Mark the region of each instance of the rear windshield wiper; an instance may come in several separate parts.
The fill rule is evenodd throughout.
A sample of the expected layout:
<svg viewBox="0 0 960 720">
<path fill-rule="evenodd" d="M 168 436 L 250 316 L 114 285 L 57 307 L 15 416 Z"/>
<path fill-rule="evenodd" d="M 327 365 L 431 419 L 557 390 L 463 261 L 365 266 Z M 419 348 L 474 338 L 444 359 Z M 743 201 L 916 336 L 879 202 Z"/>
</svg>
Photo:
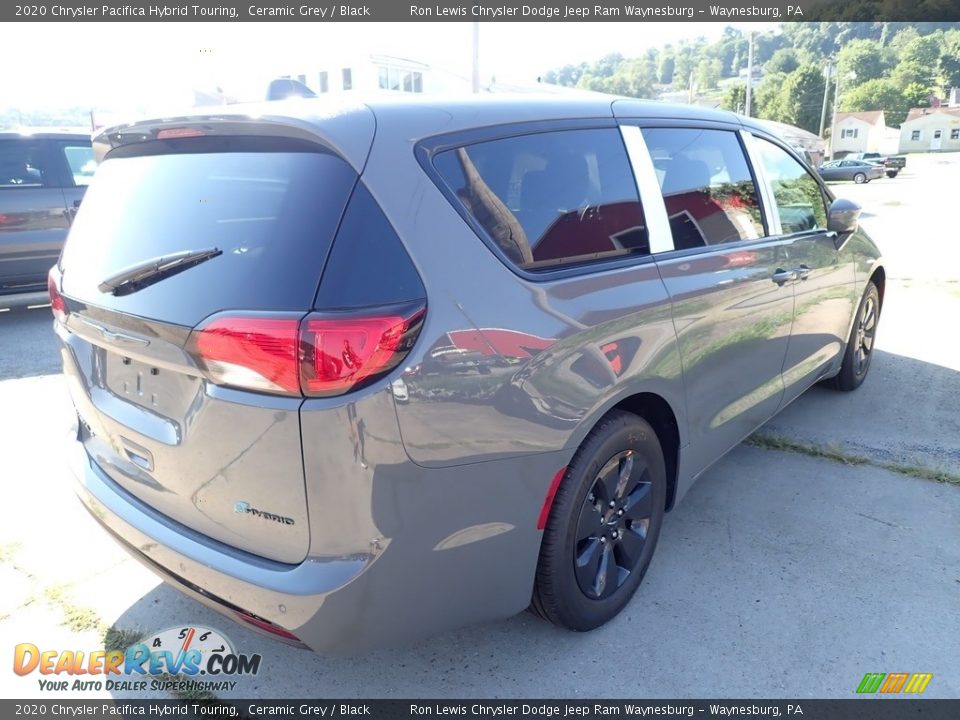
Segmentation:
<svg viewBox="0 0 960 720">
<path fill-rule="evenodd" d="M 129 294 L 217 256 L 223 253 L 218 247 L 198 250 L 185 250 L 146 260 L 129 267 L 107 278 L 98 285 L 99 290 L 104 293 L 111 293 L 118 296 Z"/>
</svg>

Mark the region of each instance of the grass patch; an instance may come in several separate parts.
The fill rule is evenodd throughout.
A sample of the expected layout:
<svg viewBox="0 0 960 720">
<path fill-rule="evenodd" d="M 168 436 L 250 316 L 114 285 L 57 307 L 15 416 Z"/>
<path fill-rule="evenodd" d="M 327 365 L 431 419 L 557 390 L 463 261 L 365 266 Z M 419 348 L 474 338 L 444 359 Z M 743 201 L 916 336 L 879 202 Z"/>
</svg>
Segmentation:
<svg viewBox="0 0 960 720">
<path fill-rule="evenodd" d="M 945 470 L 901 463 L 875 460 L 865 456 L 848 453 L 836 447 L 825 447 L 809 443 L 798 441 L 781 436 L 762 434 L 754 434 L 744 442 L 749 446 L 794 453 L 825 459 L 851 466 L 866 465 L 912 477 L 960 486 L 960 476 Z"/>
<path fill-rule="evenodd" d="M 73 603 L 65 602 L 61 606 L 63 617 L 63 624 L 70 629 L 76 632 L 91 631 L 96 631 L 102 629 L 103 623 L 98 614 L 92 609 L 72 604 Z"/>
<path fill-rule="evenodd" d="M 215 701 L 219 700 L 215 693 L 202 687 L 187 687 L 187 688 L 169 690 L 171 694 L 178 699 L 188 701 Z M 152 678 L 161 681 L 183 682 L 186 678 L 166 673 Z"/>
<path fill-rule="evenodd" d="M 112 625 L 103 632 L 103 642 L 104 650 L 108 651 L 115 650 L 125 650 L 140 641 L 144 636 L 143 630 L 119 628 L 114 625 Z"/>
<path fill-rule="evenodd" d="M 12 561 L 15 554 L 22 546 L 22 544 L 18 542 L 8 543 L 9 544 L 0 545 L 0 563 L 6 563 Z"/>
<path fill-rule="evenodd" d="M 105 625 L 96 611 L 90 608 L 78 605 L 70 601 L 68 595 L 71 584 L 60 584 L 47 587 L 43 589 L 43 596 L 50 604 L 55 606 L 61 611 L 63 620 L 62 624 L 75 632 L 94 631 L 105 632 Z"/>
<path fill-rule="evenodd" d="M 66 602 L 66 596 L 70 586 L 69 584 L 60 584 L 49 586 L 43 589 L 43 595 L 50 603 L 57 605 L 61 605 Z"/>
</svg>

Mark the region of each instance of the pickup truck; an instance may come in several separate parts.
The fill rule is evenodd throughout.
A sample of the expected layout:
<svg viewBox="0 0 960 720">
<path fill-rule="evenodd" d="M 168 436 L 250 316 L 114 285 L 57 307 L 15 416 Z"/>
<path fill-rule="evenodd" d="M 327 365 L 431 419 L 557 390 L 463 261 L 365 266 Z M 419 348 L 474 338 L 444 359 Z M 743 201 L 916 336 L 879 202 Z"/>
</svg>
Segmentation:
<svg viewBox="0 0 960 720">
<path fill-rule="evenodd" d="M 902 156 L 885 156 L 879 153 L 873 152 L 868 152 L 864 153 L 855 153 L 848 155 L 846 159 L 860 160 L 874 164 L 881 165 L 884 167 L 887 177 L 894 178 L 906 165 L 906 158 Z"/>
</svg>

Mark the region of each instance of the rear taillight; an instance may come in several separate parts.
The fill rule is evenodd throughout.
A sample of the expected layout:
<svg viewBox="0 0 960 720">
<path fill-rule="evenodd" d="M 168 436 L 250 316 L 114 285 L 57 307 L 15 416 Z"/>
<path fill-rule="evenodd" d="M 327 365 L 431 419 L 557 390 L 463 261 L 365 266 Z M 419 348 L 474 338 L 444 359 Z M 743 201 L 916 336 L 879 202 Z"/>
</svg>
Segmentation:
<svg viewBox="0 0 960 720">
<path fill-rule="evenodd" d="M 199 326 L 190 338 L 189 349 L 211 381 L 217 384 L 282 395 L 329 396 L 340 395 L 368 384 L 396 367 L 413 347 L 425 314 L 425 305 L 420 303 L 396 308 L 345 313 L 313 313 L 305 317 L 257 316 L 230 313 L 215 316 Z"/>
<path fill-rule="evenodd" d="M 300 395 L 300 385 L 298 363 L 298 318 L 256 317 L 221 315 L 213 318 L 198 328 L 191 339 L 193 352 L 213 383 L 278 394 Z"/>
<path fill-rule="evenodd" d="M 55 319 L 59 321 L 64 321 L 67 313 L 65 301 L 58 288 L 58 282 L 60 273 L 55 265 L 48 273 L 48 283 L 47 285 L 51 309 Z"/>
<path fill-rule="evenodd" d="M 415 343 L 423 319 L 424 311 L 423 305 L 400 312 L 333 315 L 309 315 L 301 324 L 301 388 L 306 396 L 329 396 L 343 394 L 389 372 L 401 362 Z"/>
</svg>

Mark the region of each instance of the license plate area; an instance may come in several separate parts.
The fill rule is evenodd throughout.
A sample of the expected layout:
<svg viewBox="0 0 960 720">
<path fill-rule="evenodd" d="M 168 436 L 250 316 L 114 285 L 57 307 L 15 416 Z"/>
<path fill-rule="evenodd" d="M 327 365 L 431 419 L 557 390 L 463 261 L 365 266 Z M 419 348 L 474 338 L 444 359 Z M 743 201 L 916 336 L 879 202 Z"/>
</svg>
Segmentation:
<svg viewBox="0 0 960 720">
<path fill-rule="evenodd" d="M 164 383 L 163 370 L 143 362 L 111 352 L 106 352 L 105 369 L 106 387 L 123 400 L 160 412 L 162 403 L 161 387 Z"/>
</svg>

